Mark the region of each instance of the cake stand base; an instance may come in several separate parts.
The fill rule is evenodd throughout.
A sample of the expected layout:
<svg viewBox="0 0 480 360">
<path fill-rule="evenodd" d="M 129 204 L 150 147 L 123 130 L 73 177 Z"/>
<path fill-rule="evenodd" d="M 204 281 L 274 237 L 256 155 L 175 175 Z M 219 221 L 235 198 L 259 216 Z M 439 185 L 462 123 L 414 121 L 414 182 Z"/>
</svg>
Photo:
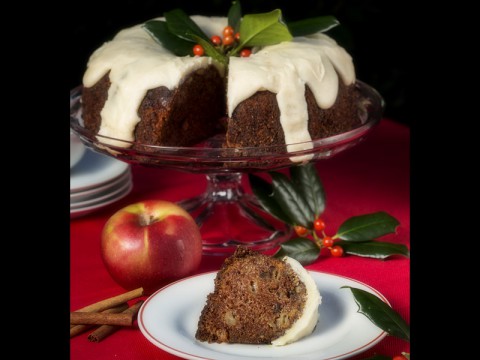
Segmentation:
<svg viewBox="0 0 480 360">
<path fill-rule="evenodd" d="M 272 217 L 262 209 L 253 195 L 245 193 L 241 183 L 243 173 L 220 173 L 206 175 L 207 181 L 207 187 L 204 193 L 196 197 L 178 202 L 179 205 L 189 212 L 196 221 L 202 235 L 203 243 L 203 253 L 207 255 L 229 255 L 234 252 L 237 246 L 241 245 L 260 252 L 272 249 L 290 238 L 292 230 L 288 225 Z"/>
</svg>

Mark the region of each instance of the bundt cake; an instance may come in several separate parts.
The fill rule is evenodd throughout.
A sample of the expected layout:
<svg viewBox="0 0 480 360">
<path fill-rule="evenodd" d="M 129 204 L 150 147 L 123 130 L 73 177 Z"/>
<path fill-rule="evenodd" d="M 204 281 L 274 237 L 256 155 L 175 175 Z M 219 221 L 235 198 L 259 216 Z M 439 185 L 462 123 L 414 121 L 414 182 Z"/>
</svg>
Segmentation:
<svg viewBox="0 0 480 360">
<path fill-rule="evenodd" d="M 321 296 L 314 281 L 302 265 L 292 258 L 286 257 L 282 260 L 264 255 L 244 247 L 238 247 L 233 255 L 225 260 L 214 281 L 214 291 L 207 296 L 206 302 L 199 319 L 195 337 L 199 341 L 215 343 L 270 344 L 278 346 L 294 342 L 312 333 L 318 321 L 318 308 L 321 301 Z"/>
<path fill-rule="evenodd" d="M 286 151 L 309 149 L 308 141 L 347 131 L 362 124 L 359 114 L 359 93 L 355 85 L 355 72 L 351 56 L 331 38 L 322 33 L 296 37 L 274 45 L 253 47 L 250 57 L 230 57 L 227 65 L 209 56 L 177 56 L 153 38 L 140 24 L 120 31 L 114 38 L 97 49 L 90 57 L 84 77 L 82 101 L 84 125 L 91 132 L 111 138 L 152 145 L 192 146 L 218 133 L 225 133 L 224 148 L 254 147 L 287 144 Z M 209 37 L 221 33 L 227 25 L 227 18 L 195 15 L 190 17 Z M 109 144 L 129 148 L 129 143 L 103 139 Z M 308 142 L 299 146 L 292 144 Z"/>
</svg>

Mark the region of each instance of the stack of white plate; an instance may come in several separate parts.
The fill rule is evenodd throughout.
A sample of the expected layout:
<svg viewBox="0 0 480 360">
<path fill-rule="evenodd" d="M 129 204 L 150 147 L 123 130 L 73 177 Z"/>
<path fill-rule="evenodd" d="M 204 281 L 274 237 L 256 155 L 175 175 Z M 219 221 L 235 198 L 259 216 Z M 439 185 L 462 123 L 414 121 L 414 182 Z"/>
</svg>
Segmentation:
<svg viewBox="0 0 480 360">
<path fill-rule="evenodd" d="M 70 169 L 70 217 L 73 218 L 85 215 L 115 202 L 126 196 L 132 190 L 132 180 L 130 166 L 126 163 L 105 155 L 86 149 L 85 153 L 77 164 Z"/>
</svg>

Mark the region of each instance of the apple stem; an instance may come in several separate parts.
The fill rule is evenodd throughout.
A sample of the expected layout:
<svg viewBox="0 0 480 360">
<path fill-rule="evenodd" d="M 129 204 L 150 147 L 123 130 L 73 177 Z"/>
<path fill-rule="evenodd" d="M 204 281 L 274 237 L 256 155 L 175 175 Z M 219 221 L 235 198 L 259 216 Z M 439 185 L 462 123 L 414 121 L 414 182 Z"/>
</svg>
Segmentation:
<svg viewBox="0 0 480 360">
<path fill-rule="evenodd" d="M 140 225 L 143 226 L 147 226 L 153 223 L 154 221 L 154 217 L 150 215 L 146 214 L 142 214 L 142 215 L 140 219 Z"/>
</svg>

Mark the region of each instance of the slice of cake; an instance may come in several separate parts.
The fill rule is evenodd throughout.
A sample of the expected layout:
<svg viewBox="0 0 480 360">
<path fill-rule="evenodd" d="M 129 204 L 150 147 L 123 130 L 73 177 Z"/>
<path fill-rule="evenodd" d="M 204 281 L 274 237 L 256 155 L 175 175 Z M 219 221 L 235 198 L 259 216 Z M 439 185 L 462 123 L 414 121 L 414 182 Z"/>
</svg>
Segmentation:
<svg viewBox="0 0 480 360">
<path fill-rule="evenodd" d="M 270 344 L 278 346 L 294 342 L 312 333 L 318 321 L 318 307 L 321 302 L 321 296 L 313 279 L 298 261 L 285 256 L 282 260 L 267 256 L 243 247 L 238 247 L 234 254 L 226 259 L 215 279 L 214 291 L 207 296 L 206 304 L 200 316 L 195 336 L 197 340 L 215 343 Z"/>
</svg>

